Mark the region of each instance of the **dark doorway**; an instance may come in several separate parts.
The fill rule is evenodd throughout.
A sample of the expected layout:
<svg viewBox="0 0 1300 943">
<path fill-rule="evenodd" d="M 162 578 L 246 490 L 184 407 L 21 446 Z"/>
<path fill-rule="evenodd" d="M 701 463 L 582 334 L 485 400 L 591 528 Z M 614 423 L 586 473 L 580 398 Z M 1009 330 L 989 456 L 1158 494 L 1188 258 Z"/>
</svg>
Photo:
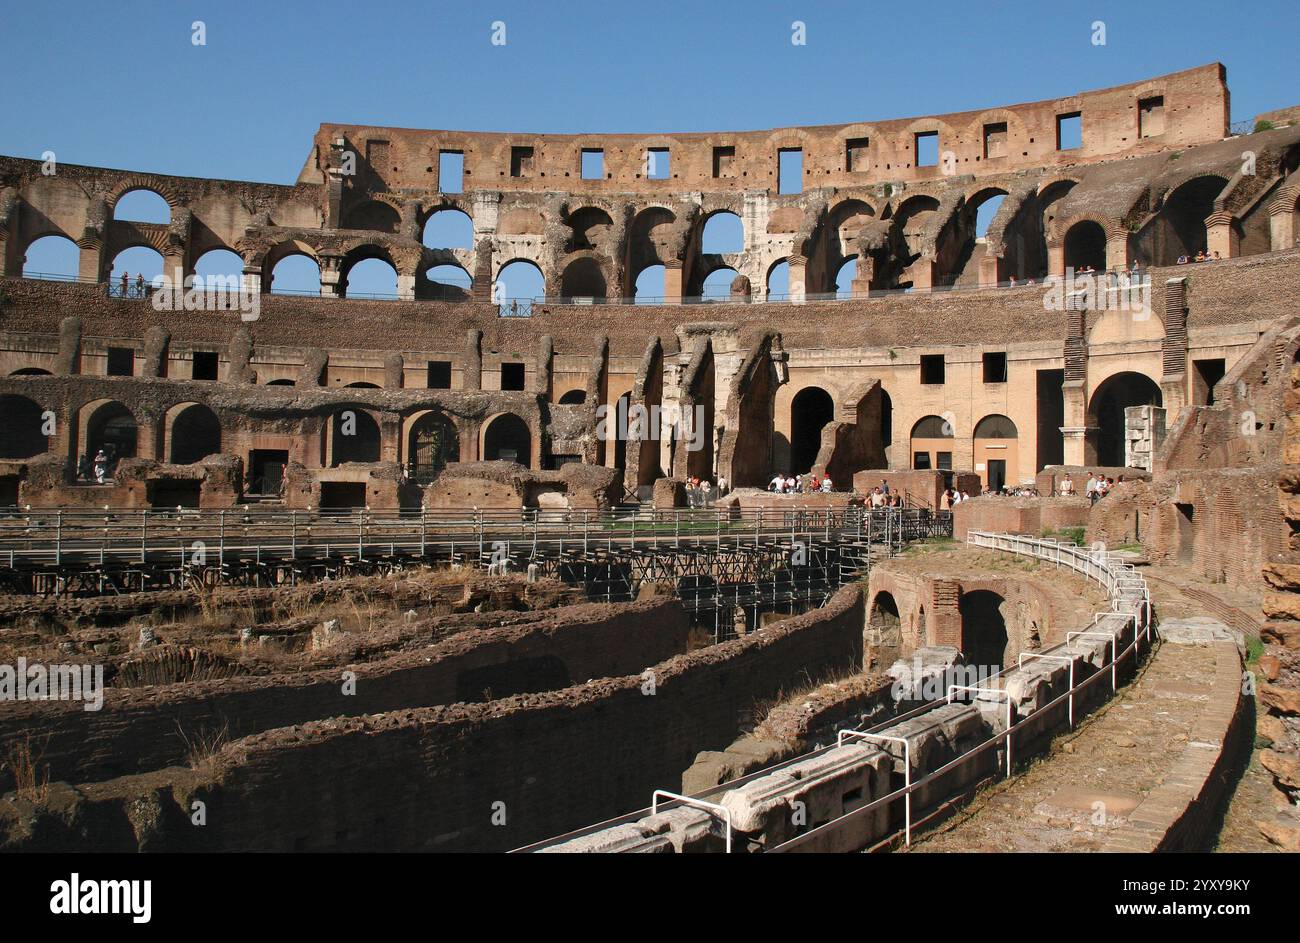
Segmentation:
<svg viewBox="0 0 1300 943">
<path fill-rule="evenodd" d="M 1149 405 L 1162 406 L 1162 397 L 1159 385 L 1144 375 L 1126 371 L 1104 380 L 1093 395 L 1089 411 L 1090 424 L 1098 427 L 1096 442 L 1096 463 L 1104 467 L 1122 467 L 1125 462 L 1125 409 L 1134 406 Z"/>
<path fill-rule="evenodd" d="M 800 391 L 794 398 L 791 405 L 791 474 L 803 474 L 810 471 L 817 458 L 821 443 L 821 433 L 825 425 L 833 419 L 834 405 L 830 394 L 818 387 L 809 387 Z"/>
<path fill-rule="evenodd" d="M 250 452 L 248 493 L 256 495 L 278 495 L 282 487 L 285 471 L 289 458 L 287 450 L 254 450 Z"/>
<path fill-rule="evenodd" d="M 984 670 L 999 670 L 1003 667 L 1009 638 L 1001 608 L 1005 600 L 995 592 L 984 590 L 962 593 L 959 604 L 962 626 L 962 650 L 967 665 L 976 666 Z"/>
</svg>

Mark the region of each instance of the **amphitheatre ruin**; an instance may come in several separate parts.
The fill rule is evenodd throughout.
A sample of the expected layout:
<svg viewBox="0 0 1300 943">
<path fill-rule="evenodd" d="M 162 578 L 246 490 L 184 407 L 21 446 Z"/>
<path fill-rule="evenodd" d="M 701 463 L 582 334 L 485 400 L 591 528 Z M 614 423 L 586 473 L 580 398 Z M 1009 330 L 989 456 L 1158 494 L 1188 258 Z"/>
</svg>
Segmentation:
<svg viewBox="0 0 1300 943">
<path fill-rule="evenodd" d="M 1231 125 L 1226 69 L 1218 63 L 1064 98 L 920 118 L 712 134 L 512 134 L 321 124 L 293 186 L 0 158 L 0 848 L 9 851 L 424 851 L 615 852 L 1300 850 L 1300 107 Z M 145 285 L 114 273 L 120 253 L 155 251 L 165 279 Z M 72 270 L 41 273 L 27 259 L 38 240 L 75 244 Z M 216 252 L 239 257 L 233 283 L 186 282 Z M 524 265 L 543 287 L 528 299 L 501 297 L 501 271 Z M 126 219 L 118 203 L 144 190 L 167 204 L 160 220 Z M 461 245 L 430 244 L 430 225 L 455 217 L 469 229 Z M 358 265 L 390 273 L 387 297 L 356 288 Z M 286 290 L 288 264 L 311 266 L 319 289 Z M 706 231 L 723 222 L 743 236 L 722 252 Z"/>
</svg>

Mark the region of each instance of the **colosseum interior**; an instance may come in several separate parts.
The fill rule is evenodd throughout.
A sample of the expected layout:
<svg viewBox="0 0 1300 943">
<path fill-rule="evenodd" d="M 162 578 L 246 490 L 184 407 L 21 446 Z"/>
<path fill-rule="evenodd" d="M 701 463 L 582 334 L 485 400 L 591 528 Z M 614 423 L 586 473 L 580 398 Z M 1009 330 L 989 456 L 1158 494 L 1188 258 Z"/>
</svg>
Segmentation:
<svg viewBox="0 0 1300 943">
<path fill-rule="evenodd" d="M 919 118 L 734 133 L 558 135 L 319 125 L 292 186 L 0 158 L 0 640 L 0 848 L 11 851 L 1108 851 L 1300 849 L 1300 109 L 1261 114 L 1251 129 L 1231 128 L 1226 68 L 1212 64 L 1069 97 Z M 27 254 L 41 239 L 72 243 L 76 266 L 55 278 L 31 268 Z M 166 279 L 145 284 L 113 273 L 120 252 L 155 251 Z M 502 298 L 495 288 L 505 267 L 523 265 L 542 287 L 533 298 Z M 124 218 L 118 204 L 145 190 L 166 204 L 155 222 Z M 190 280 L 218 252 L 237 255 L 235 279 Z M 362 264 L 390 273 L 390 294 L 350 289 Z M 428 235 L 452 218 L 466 230 L 458 246 Z M 284 288 L 291 265 L 313 270 L 311 290 Z M 739 236 L 719 250 L 714 226 Z"/>
</svg>

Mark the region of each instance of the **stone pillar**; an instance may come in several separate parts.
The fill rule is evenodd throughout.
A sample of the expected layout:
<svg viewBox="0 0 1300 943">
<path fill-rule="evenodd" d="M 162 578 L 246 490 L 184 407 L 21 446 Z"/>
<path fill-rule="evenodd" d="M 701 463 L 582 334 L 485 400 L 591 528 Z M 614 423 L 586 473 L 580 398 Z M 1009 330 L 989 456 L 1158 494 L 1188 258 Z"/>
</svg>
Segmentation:
<svg viewBox="0 0 1300 943">
<path fill-rule="evenodd" d="M 1116 271 L 1127 270 L 1132 260 L 1130 249 L 1131 234 L 1128 229 L 1122 226 L 1114 226 L 1107 233 L 1106 256 L 1106 269 Z"/>
<path fill-rule="evenodd" d="M 730 286 L 730 301 L 734 303 L 749 303 L 751 300 L 751 287 L 750 280 L 744 275 L 738 274 L 733 280 Z"/>
<path fill-rule="evenodd" d="M 1099 430 L 1097 426 L 1082 426 L 1074 427 L 1064 426 L 1059 428 L 1063 436 L 1063 464 L 1069 466 L 1079 466 L 1095 464 L 1095 437 Z"/>
<path fill-rule="evenodd" d="M 482 331 L 475 329 L 470 329 L 467 333 L 465 360 L 462 370 L 462 389 L 466 391 L 478 391 L 482 389 L 482 354 L 481 349 Z"/>
<path fill-rule="evenodd" d="M 917 260 L 908 270 L 912 283 L 913 291 L 917 292 L 930 291 L 934 284 L 934 274 L 935 264 L 933 259 L 922 259 Z"/>
<path fill-rule="evenodd" d="M 80 361 L 82 330 L 82 322 L 78 316 L 67 316 L 60 321 L 59 342 L 55 373 L 59 375 L 74 375 L 80 373 Z"/>
<path fill-rule="evenodd" d="M 552 372 L 554 349 L 552 335 L 546 334 L 539 339 L 537 361 L 534 373 L 534 391 L 540 396 L 549 400 L 551 396 L 552 386 Z"/>
<path fill-rule="evenodd" d="M 1212 257 L 1215 252 L 1219 253 L 1222 258 L 1231 258 L 1240 255 L 1239 240 L 1233 225 L 1234 219 L 1232 214 L 1222 211 L 1214 213 L 1206 219 L 1207 244 L 1206 251 Z"/>
<path fill-rule="evenodd" d="M 400 300 L 414 300 L 415 296 L 415 290 L 416 276 L 412 274 L 398 274 L 396 282 L 397 284 L 397 295 Z"/>
<path fill-rule="evenodd" d="M 401 442 L 402 420 L 399 415 L 388 413 L 381 413 L 380 420 L 380 460 L 386 462 L 400 462 Z"/>
<path fill-rule="evenodd" d="M 1270 225 L 1270 250 L 1279 251 L 1290 249 L 1296 246 L 1295 218 L 1297 193 L 1294 188 L 1285 187 L 1270 204 L 1268 209 Z"/>
<path fill-rule="evenodd" d="M 869 296 L 875 268 L 875 258 L 859 254 L 855 276 L 851 283 L 851 298 L 865 298 Z"/>
<path fill-rule="evenodd" d="M 1125 467 L 1142 468 L 1149 472 L 1154 471 L 1154 458 L 1165 440 L 1167 412 L 1164 408 L 1147 405 L 1130 407 L 1125 408 Z"/>
<path fill-rule="evenodd" d="M 1006 266 L 1004 257 L 990 255 L 986 253 L 980 260 L 979 267 L 979 287 L 984 288 L 995 287 L 1006 278 Z"/>
<path fill-rule="evenodd" d="M 320 293 L 322 297 L 335 298 L 340 297 L 340 286 L 342 257 L 325 255 L 319 257 L 320 273 Z"/>
<path fill-rule="evenodd" d="M 681 260 L 671 259 L 664 264 L 664 285 L 663 292 L 665 304 L 680 304 L 682 300 L 683 282 L 683 264 Z"/>
<path fill-rule="evenodd" d="M 243 295 L 249 296 L 266 293 L 270 286 L 264 283 L 263 272 L 260 265 L 246 263 L 243 268 L 241 283 Z"/>
<path fill-rule="evenodd" d="M 1048 274 L 1063 278 L 1065 274 L 1065 253 L 1063 244 L 1048 246 Z"/>
<path fill-rule="evenodd" d="M 100 281 L 104 274 L 102 270 L 102 247 L 97 240 L 93 241 L 82 240 L 78 242 L 79 250 L 78 276 L 82 281 L 93 282 Z"/>
<path fill-rule="evenodd" d="M 805 302 L 806 296 L 807 258 L 801 254 L 791 255 L 788 261 L 789 269 L 789 299 L 792 303 L 801 304 Z"/>
</svg>

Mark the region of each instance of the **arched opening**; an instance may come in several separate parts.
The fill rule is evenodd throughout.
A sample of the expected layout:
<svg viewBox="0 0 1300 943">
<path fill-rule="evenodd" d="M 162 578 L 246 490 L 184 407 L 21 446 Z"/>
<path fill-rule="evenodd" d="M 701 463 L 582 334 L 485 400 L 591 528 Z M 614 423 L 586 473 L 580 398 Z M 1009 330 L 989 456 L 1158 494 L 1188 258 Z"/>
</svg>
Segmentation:
<svg viewBox="0 0 1300 943">
<path fill-rule="evenodd" d="M 597 249 L 603 242 L 613 225 L 613 221 L 607 212 L 595 207 L 584 207 L 573 212 L 569 217 L 568 224 L 572 231 L 566 250 L 570 252 Z"/>
<path fill-rule="evenodd" d="M 930 415 L 921 419 L 913 426 L 910 438 L 911 468 L 921 470 L 952 470 L 954 429 L 951 423 L 939 416 Z"/>
<path fill-rule="evenodd" d="M 714 270 L 703 280 L 701 291 L 701 297 L 714 300 L 726 300 L 730 298 L 732 284 L 738 274 L 733 268 L 723 267 Z"/>
<path fill-rule="evenodd" d="M 374 231 L 389 234 L 396 234 L 400 231 L 401 219 L 400 214 L 396 208 L 382 201 L 371 200 L 347 210 L 342 228 L 352 230 Z"/>
<path fill-rule="evenodd" d="M 119 402 L 108 402 L 98 407 L 88 418 L 86 428 L 86 453 L 92 461 L 102 449 L 112 468 L 119 459 L 134 458 L 137 453 L 138 429 L 134 416 L 126 406 Z"/>
<path fill-rule="evenodd" d="M 171 208 L 166 199 L 154 191 L 143 188 L 136 188 L 121 194 L 113 206 L 112 216 L 114 220 L 168 225 L 171 221 Z"/>
<path fill-rule="evenodd" d="M 503 266 L 497 274 L 494 291 L 494 301 L 499 304 L 529 304 L 533 299 L 545 297 L 545 284 L 542 272 L 536 264 L 527 260 L 514 260 Z"/>
<path fill-rule="evenodd" d="M 375 419 L 366 411 L 356 408 L 349 408 L 334 413 L 331 418 L 331 437 L 332 449 L 331 468 L 346 463 L 371 463 L 380 461 L 381 447 L 380 428 Z"/>
<path fill-rule="evenodd" d="M 472 249 L 474 245 L 474 230 L 473 221 L 470 216 L 461 210 L 454 208 L 442 208 L 431 213 L 425 223 L 422 232 L 422 244 L 428 248 L 439 249 Z"/>
<path fill-rule="evenodd" d="M 978 284 L 981 264 L 988 254 L 987 238 L 990 227 L 1008 192 L 998 188 L 983 188 L 961 203 L 945 229 L 938 248 L 937 261 L 941 283 L 961 286 Z M 1017 241 L 1013 237 L 1005 247 L 1005 263 L 1014 271 L 1019 253 Z"/>
<path fill-rule="evenodd" d="M 288 378 L 281 378 L 268 381 L 266 385 L 269 386 L 287 386 L 292 387 L 296 385 L 296 381 Z"/>
<path fill-rule="evenodd" d="M 629 428 L 630 393 L 625 393 L 616 401 L 614 410 L 615 422 L 613 427 L 614 435 L 614 467 L 620 469 L 626 469 L 626 458 L 627 432 Z"/>
<path fill-rule="evenodd" d="M 48 235 L 35 240 L 28 246 L 23 263 L 23 276 L 27 278 L 46 278 L 64 280 L 74 280 L 79 276 L 80 256 L 80 249 L 74 241 L 62 235 Z"/>
<path fill-rule="evenodd" d="M 788 260 L 781 260 L 770 266 L 766 279 L 766 299 L 773 301 L 783 301 L 788 300 L 790 291 L 789 270 Z"/>
<path fill-rule="evenodd" d="M 581 258 L 573 261 L 564 270 L 561 280 L 561 297 L 599 300 L 604 300 L 606 293 L 606 281 L 598 262 L 591 258 Z"/>
<path fill-rule="evenodd" d="M 1175 265 L 1180 257 L 1193 258 L 1196 254 L 1207 250 L 1207 233 L 1205 221 L 1214 211 L 1215 200 L 1226 185 L 1226 179 L 1215 174 L 1189 179 L 1167 195 L 1158 214 L 1141 232 L 1137 241 L 1137 253 L 1152 266 Z"/>
<path fill-rule="evenodd" d="M 421 483 L 426 483 L 436 477 L 448 462 L 459 462 L 459 435 L 453 422 L 442 413 L 430 412 L 423 415 L 412 424 L 408 437 L 408 466 L 411 478 Z"/>
<path fill-rule="evenodd" d="M 665 265 L 655 264 L 644 268 L 637 276 L 634 289 L 634 304 L 659 304 L 663 302 L 665 291 Z"/>
<path fill-rule="evenodd" d="M 835 276 L 835 294 L 838 299 L 844 299 L 852 296 L 852 282 L 857 277 L 858 263 L 858 257 L 854 256 L 845 260 L 839 267 Z"/>
<path fill-rule="evenodd" d="M 31 367 L 17 369 L 11 372 L 9 376 L 48 376 L 53 375 L 51 371 L 41 368 Z"/>
<path fill-rule="evenodd" d="M 885 590 L 877 593 L 872 602 L 868 623 L 871 636 L 871 644 L 875 651 L 877 665 L 884 667 L 892 663 L 898 655 L 902 647 L 901 628 L 901 619 L 897 603 L 893 595 Z"/>
<path fill-rule="evenodd" d="M 366 381 L 357 381 L 348 384 L 344 384 L 342 388 L 378 389 L 382 388 L 378 384 Z"/>
<path fill-rule="evenodd" d="M 962 651 L 966 664 L 989 673 L 1004 668 L 1008 645 L 1008 634 L 1002 608 L 1005 600 L 998 594 L 984 589 L 962 593 L 959 603 L 959 610 L 962 626 Z"/>
<path fill-rule="evenodd" d="M 368 245 L 351 253 L 344 260 L 340 281 L 340 288 L 343 296 L 351 298 L 395 298 L 397 294 L 397 270 L 382 249 Z"/>
<path fill-rule="evenodd" d="M 163 274 L 164 259 L 160 253 L 148 246 L 135 246 L 123 250 L 114 257 L 110 274 L 110 290 L 118 297 L 145 297 L 148 291 Z"/>
<path fill-rule="evenodd" d="M 420 293 L 422 297 L 434 300 L 459 301 L 469 299 L 472 282 L 471 276 L 461 266 L 450 264 L 440 264 L 429 267 L 424 274 L 425 283 Z"/>
<path fill-rule="evenodd" d="M 1089 425 L 1096 427 L 1096 464 L 1106 467 L 1121 467 L 1125 465 L 1125 411 L 1128 407 L 1149 405 L 1162 406 L 1162 396 L 1159 385 L 1145 375 L 1133 372 L 1122 372 L 1104 380 L 1092 395 L 1089 406 Z"/>
<path fill-rule="evenodd" d="M 25 459 L 45 453 L 49 447 L 48 437 L 43 433 L 46 426 L 45 411 L 35 402 L 25 397 L 10 394 L 0 395 L 0 459 Z"/>
<path fill-rule="evenodd" d="M 244 264 L 242 258 L 235 252 L 225 249 L 214 249 L 203 253 L 195 263 L 196 284 L 210 288 L 237 291 L 241 289 Z"/>
<path fill-rule="evenodd" d="M 980 472 L 985 490 L 997 491 L 1009 484 L 1019 483 L 1018 451 L 1018 430 L 1014 422 L 1004 415 L 990 414 L 976 424 L 973 437 L 973 453 L 976 470 Z"/>
<path fill-rule="evenodd" d="M 1094 220 L 1084 220 L 1076 223 L 1067 231 L 1064 241 L 1064 259 L 1066 268 L 1079 272 L 1090 268 L 1099 271 L 1106 270 L 1106 235 L 1102 226 Z"/>
<path fill-rule="evenodd" d="M 708 254 L 738 253 L 744 251 L 744 227 L 741 218 L 733 212 L 721 211 L 708 216 L 701 235 L 701 253 Z"/>
<path fill-rule="evenodd" d="M 171 426 L 169 446 L 169 461 L 175 464 L 192 464 L 210 455 L 221 454 L 221 427 L 217 416 L 212 410 L 202 404 L 193 404 L 182 409 L 175 417 Z"/>
<path fill-rule="evenodd" d="M 580 405 L 586 402 L 586 390 L 574 389 L 566 392 L 559 398 L 559 403 L 563 405 Z"/>
<path fill-rule="evenodd" d="M 527 424 L 523 419 L 513 414 L 504 413 L 491 420 L 484 431 L 483 458 L 487 461 L 512 461 L 529 468 L 531 463 L 531 433 Z"/>
<path fill-rule="evenodd" d="M 795 395 L 791 404 L 791 474 L 806 474 L 812 469 L 820 449 L 822 428 L 834 417 L 834 404 L 831 395 L 821 387 L 807 387 Z"/>
<path fill-rule="evenodd" d="M 627 229 L 625 271 L 632 281 L 627 284 L 625 294 L 647 299 L 663 297 L 665 293 L 662 274 L 664 262 L 677 257 L 679 235 L 675 229 L 676 216 L 665 207 L 651 206 L 638 213 Z M 646 269 L 656 267 L 659 272 L 649 277 L 656 280 L 642 284 L 641 279 L 646 277 Z"/>
<path fill-rule="evenodd" d="M 296 252 L 285 256 L 274 262 L 270 271 L 270 291 L 274 294 L 285 294 L 319 296 L 321 292 L 320 267 L 316 259 L 306 253 Z"/>
</svg>

